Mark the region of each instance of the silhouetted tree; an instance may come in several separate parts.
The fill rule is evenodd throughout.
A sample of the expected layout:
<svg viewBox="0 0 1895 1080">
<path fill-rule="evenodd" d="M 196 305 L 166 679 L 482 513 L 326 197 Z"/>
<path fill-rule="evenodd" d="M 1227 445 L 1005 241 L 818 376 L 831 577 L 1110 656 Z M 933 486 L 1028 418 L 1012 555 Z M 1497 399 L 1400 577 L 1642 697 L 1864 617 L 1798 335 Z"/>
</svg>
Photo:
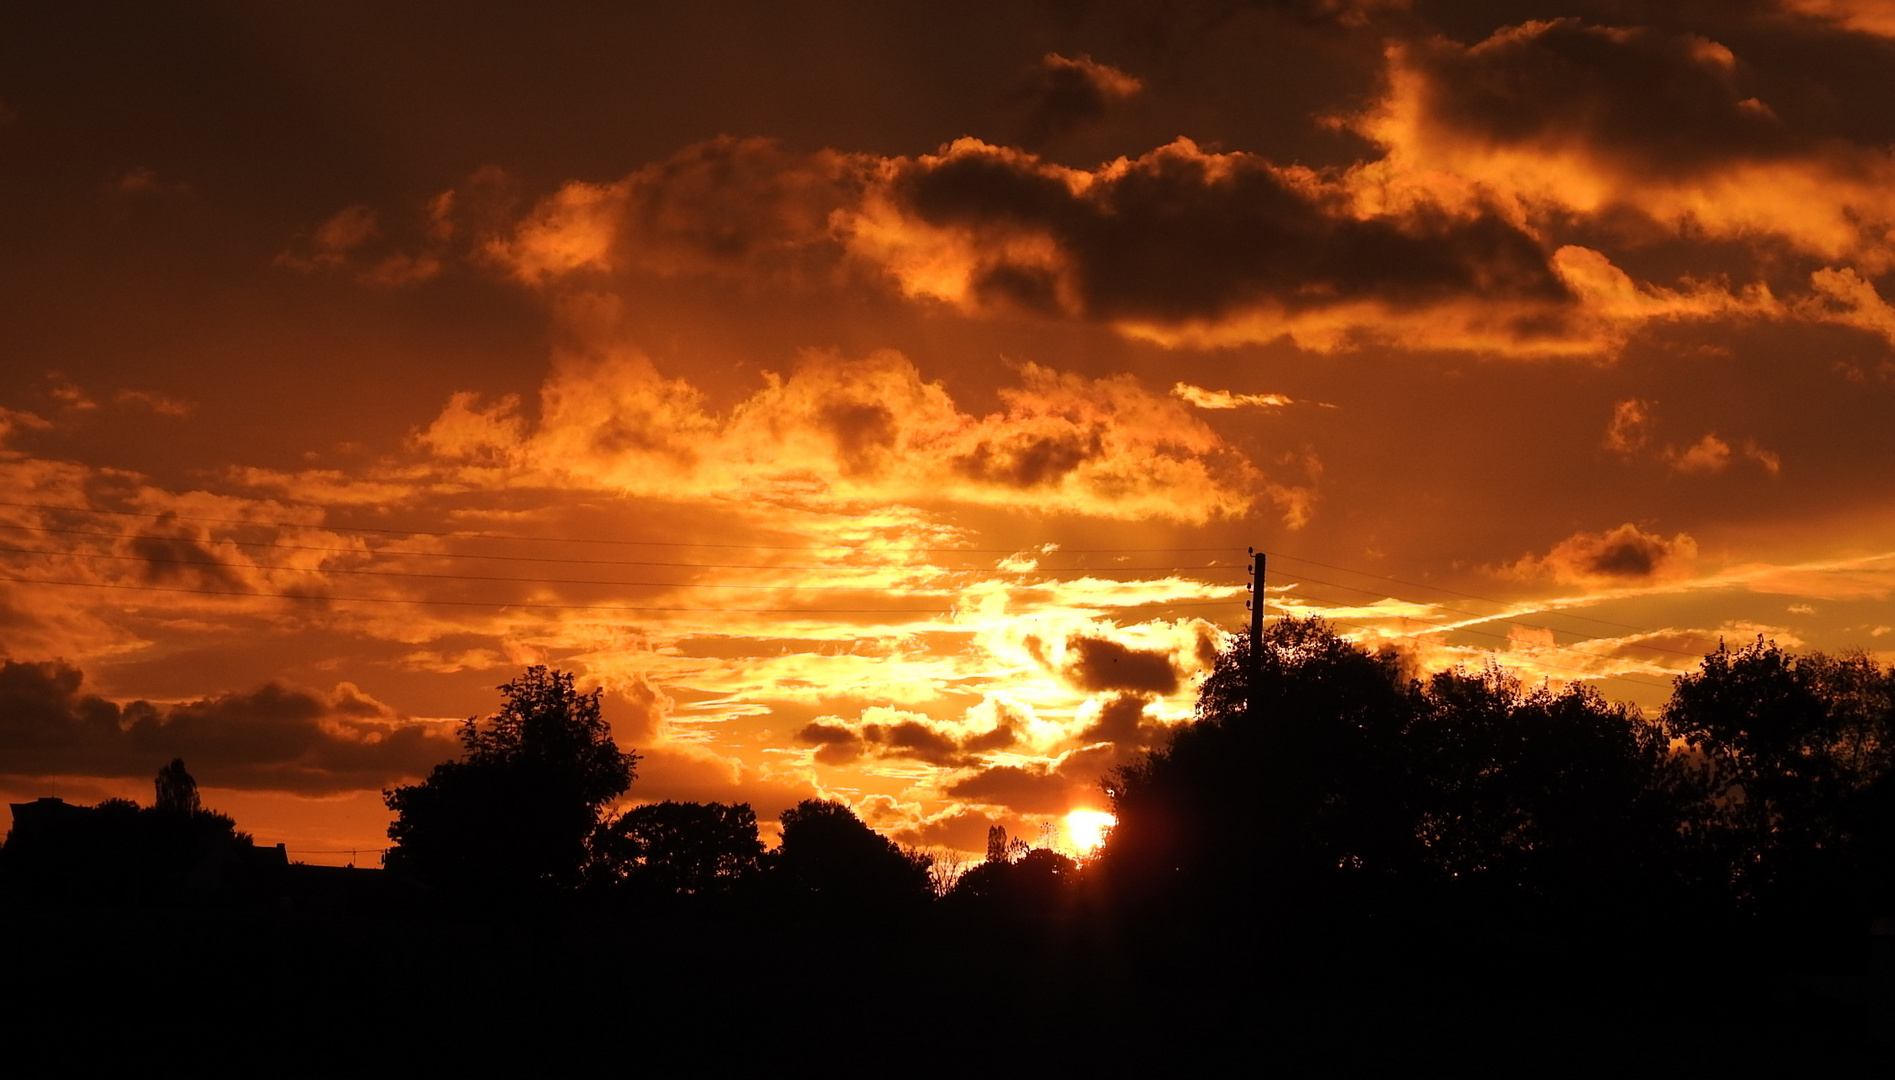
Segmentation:
<svg viewBox="0 0 1895 1080">
<path fill-rule="evenodd" d="M 835 905 L 855 909 L 899 908 L 923 901 L 931 895 L 928 855 L 906 852 L 862 822 L 849 807 L 841 803 L 811 799 L 781 813 L 782 839 L 776 866 L 791 889 Z"/>
<path fill-rule="evenodd" d="M 1477 899 L 1519 913 L 1621 911 L 1628 892 L 1650 900 L 1678 881 L 1678 821 L 1691 777 L 1663 728 L 1583 687 L 1527 689 L 1501 670 L 1441 672 L 1423 683 L 1405 677 L 1395 656 L 1368 653 L 1317 620 L 1286 619 L 1268 626 L 1256 657 L 1242 639 L 1223 652 L 1200 692 L 1197 721 L 1177 731 L 1170 744 L 1117 771 L 1107 782 L 1118 820 L 1100 859 L 1103 876 L 1119 894 L 1159 893 L 1211 904 L 1242 905 L 1261 895 L 1275 905 L 1335 917 L 1349 911 L 1410 909 L 1432 898 L 1462 906 Z"/>
<path fill-rule="evenodd" d="M 990 859 L 971 868 L 961 875 L 949 895 L 951 902 L 993 913 L 1042 914 L 1057 911 L 1071 898 L 1079 879 L 1079 865 L 1074 859 L 1047 848 L 1032 848 L 1017 859 Z"/>
<path fill-rule="evenodd" d="M 1402 739 L 1419 699 L 1392 656 L 1372 655 L 1339 637 L 1322 621 L 1288 619 L 1268 625 L 1256 657 L 1241 638 L 1223 652 L 1200 692 L 1196 721 L 1176 731 L 1169 744 L 1116 771 L 1105 783 L 1117 822 L 1100 856 L 1102 874 L 1118 893 L 1198 897 L 1208 903 L 1253 904 L 1265 884 L 1275 900 L 1317 903 L 1317 891 L 1387 879 L 1417 860 Z"/>
<path fill-rule="evenodd" d="M 182 758 L 173 761 L 158 772 L 155 782 L 155 793 L 154 810 L 194 815 L 201 807 L 196 783 L 186 769 Z"/>
<path fill-rule="evenodd" d="M 726 892 L 759 870 L 764 854 L 753 809 L 747 804 L 683 803 L 669 801 L 633 808 L 600 825 L 593 838 L 587 872 L 594 883 L 658 894 L 697 895 Z"/>
<path fill-rule="evenodd" d="M 1484 887 L 1488 899 L 1521 909 L 1559 906 L 1568 916 L 1635 915 L 1622 900 L 1637 895 L 1648 909 L 1675 879 L 1682 768 L 1663 729 L 1628 705 L 1607 703 L 1594 689 L 1576 684 L 1556 692 L 1544 685 L 1528 690 L 1504 670 L 1491 666 L 1476 675 L 1457 669 L 1431 676 L 1407 739 L 1417 836 L 1437 881 L 1455 880 L 1463 893 Z"/>
<path fill-rule="evenodd" d="M 966 852 L 950 847 L 940 847 L 923 853 L 909 852 L 910 858 L 915 858 L 917 854 L 925 854 L 931 895 L 937 898 L 948 896 L 969 867 L 971 860 Z"/>
<path fill-rule="evenodd" d="M 1701 852 L 1725 869 L 1735 901 L 1750 911 L 1827 908 L 1860 916 L 1872 902 L 1886 902 L 1891 866 L 1891 813 L 1895 807 L 1895 670 L 1883 670 L 1863 654 L 1795 656 L 1761 639 L 1734 652 L 1724 645 L 1705 657 L 1699 671 L 1680 677 L 1662 718 L 1667 733 L 1691 746 L 1709 776 L 1687 825 Z"/>
<path fill-rule="evenodd" d="M 484 722 L 471 718 L 462 725 L 463 760 L 438 765 L 424 782 L 383 792 L 388 806 L 399 815 L 388 831 L 397 846 L 390 851 L 387 865 L 450 887 L 506 890 L 577 884 L 586 858 L 586 842 L 597 826 L 601 809 L 626 791 L 635 775 L 636 754 L 619 750 L 599 709 L 602 691 L 576 692 L 572 674 L 536 666 L 500 688 L 506 699 L 501 711 Z"/>
</svg>

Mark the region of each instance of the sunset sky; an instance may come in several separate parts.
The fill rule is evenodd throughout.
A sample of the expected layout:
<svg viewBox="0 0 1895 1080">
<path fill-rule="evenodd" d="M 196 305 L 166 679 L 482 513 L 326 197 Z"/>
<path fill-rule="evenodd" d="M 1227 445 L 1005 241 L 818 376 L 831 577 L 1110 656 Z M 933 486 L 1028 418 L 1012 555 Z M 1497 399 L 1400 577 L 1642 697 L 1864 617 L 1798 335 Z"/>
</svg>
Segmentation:
<svg viewBox="0 0 1895 1080">
<path fill-rule="evenodd" d="M 66 3 L 0 8 L 0 796 L 149 799 L 158 766 L 182 755 L 211 805 L 310 863 L 386 846 L 382 792 L 457 754 L 456 722 L 499 706 L 497 687 L 533 663 L 575 670 L 640 763 L 630 800 L 750 801 L 764 822 L 804 797 L 839 798 L 896 841 L 979 850 L 990 823 L 1037 840 L 1041 823 L 1108 806 L 1097 781 L 1191 715 L 1196 679 L 1245 616 L 1248 546 L 1269 553 L 1269 612 L 1320 612 L 1366 644 L 1401 649 L 1417 672 L 1488 661 L 1653 708 L 1718 640 L 1895 654 L 1895 1 L 1843 0 L 1531 4 L 1364 0 L 890 3 Z"/>
</svg>

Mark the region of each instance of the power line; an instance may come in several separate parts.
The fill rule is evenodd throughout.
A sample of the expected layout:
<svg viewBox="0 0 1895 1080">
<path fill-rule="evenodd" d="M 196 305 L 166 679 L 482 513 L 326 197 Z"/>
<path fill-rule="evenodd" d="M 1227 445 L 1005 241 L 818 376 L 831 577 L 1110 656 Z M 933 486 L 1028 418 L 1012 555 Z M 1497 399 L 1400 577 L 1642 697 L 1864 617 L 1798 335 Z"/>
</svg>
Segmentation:
<svg viewBox="0 0 1895 1080">
<path fill-rule="evenodd" d="M 1429 584 L 1409 581 L 1402 579 L 1289 555 L 1271 552 L 1272 556 L 1370 578 L 1427 589 L 1509 607 L 1508 602 Z M 1569 613 L 1568 617 L 1621 628 L 1651 632 L 1646 628 Z"/>
<path fill-rule="evenodd" d="M 245 569 L 415 579 L 570 585 L 780 591 L 892 591 L 896 585 L 755 585 L 520 577 L 505 575 L 476 575 L 334 567 L 302 567 L 271 564 L 231 564 L 213 560 L 187 559 L 104 553 L 22 548 L 0 545 L 0 553 L 43 555 L 59 557 L 224 569 Z M 1170 585 L 1164 581 L 1113 582 L 1116 586 L 1128 588 L 1154 588 Z M 1022 583 L 1012 587 L 1032 589 L 1034 583 Z M 923 586 L 927 589 L 945 589 L 949 586 Z"/>
<path fill-rule="evenodd" d="M 0 507 L 162 520 L 194 521 L 199 523 L 316 530 L 365 535 L 424 536 L 441 538 L 492 539 L 550 543 L 580 543 L 610 545 L 698 548 L 730 550 L 766 550 L 812 552 L 828 550 L 850 552 L 862 550 L 859 545 L 796 545 L 718 544 L 512 534 L 507 533 L 352 527 L 294 522 L 282 522 L 176 514 L 109 510 L 35 503 L 0 501 Z M 1162 552 L 1227 551 L 1229 547 L 1173 548 L 1112 548 L 1066 549 L 1055 546 L 1052 550 L 1075 554 L 1142 554 Z M 928 553 L 1021 554 L 1034 549 L 923 548 L 914 547 L 903 550 Z M 308 508 L 328 513 L 330 507 L 312 506 Z"/>
<path fill-rule="evenodd" d="M 1443 624 L 1421 616 L 1409 615 L 1389 615 L 1377 617 L 1382 622 L 1397 620 L 1420 623 L 1433 628 L 1413 634 L 1398 634 L 1397 636 L 1426 636 L 1458 633 L 1509 641 L 1515 640 L 1508 636 L 1475 629 L 1466 624 Z M 1588 678 L 1613 678 L 1641 685 L 1656 685 L 1642 683 L 1623 675 L 1609 675 L 1589 673 L 1580 669 L 1564 668 L 1535 659 L 1534 663 L 1542 667 L 1581 675 Z M 1326 620 L 1345 625 L 1351 625 L 1377 633 L 1389 634 L 1385 626 L 1359 618 L 1352 619 L 1323 616 Z M 1551 644 L 1546 646 L 1535 646 L 1594 660 L 1605 659 L 1570 645 Z M 1499 649 L 1488 648 L 1483 650 L 1491 655 L 1499 655 Z M 1699 655 L 1673 650 L 1668 650 L 1697 659 Z M 1591 640 L 1610 641 L 1614 639 L 1587 638 Z M 1635 646 L 1641 643 L 1626 643 Z"/>
<path fill-rule="evenodd" d="M 398 549 L 369 549 L 219 538 L 208 542 L 239 547 L 354 555 L 369 557 L 405 556 L 421 559 L 501 561 L 577 565 L 654 567 L 726 570 L 814 570 L 863 573 L 906 570 L 1015 576 L 1070 574 L 1099 574 L 1202 571 L 1232 573 L 1244 567 L 1212 564 L 1176 566 L 1059 567 L 1012 570 L 983 567 L 938 567 L 927 564 L 848 565 L 740 564 L 679 562 L 508 555 L 453 552 L 429 552 Z M 0 522 L 0 528 L 49 534 L 83 536 L 104 539 L 178 541 L 193 543 L 207 542 L 186 538 L 163 537 L 140 533 L 112 533 Z"/>
<path fill-rule="evenodd" d="M 1600 641 L 1624 640 L 1526 622 L 1515 616 L 1498 614 L 1488 615 L 1463 609 L 1446 607 L 1430 602 L 1413 601 L 1391 596 L 1386 598 L 1405 603 L 1425 604 L 1435 610 L 1465 615 L 1480 622 L 1506 622 L 1525 628 L 1572 635 L 1585 640 Z M 1698 659 L 1698 653 L 1639 642 L 1625 642 L 1630 647 L 1644 648 Z M 1374 596 L 1377 591 L 1300 576 L 1298 580 Z M 1642 628 L 1626 627 L 1645 633 L 1657 632 Z M 1413 618 L 1423 621 L 1429 621 L 1417 616 L 1388 616 L 1393 617 Z"/>
<path fill-rule="evenodd" d="M 1669 690 L 1668 686 L 1655 681 L 1646 681 L 1631 675 L 1593 672 L 1550 664 L 1536 658 L 1522 658 L 1529 660 L 1533 666 L 1578 676 L 1580 680 L 1609 680 L 1625 682 L 1648 689 Z M 1358 620 L 1336 619 L 1331 621 L 1343 625 L 1351 625 L 1377 633 L 1384 632 L 1383 628 L 1371 625 Z M 1452 632 L 1456 628 L 1444 628 L 1440 630 L 1423 631 L 1421 636 L 1435 633 Z M 1499 650 L 1488 648 L 1478 650 L 1490 656 L 1501 656 Z M 1500 635 L 1484 634 L 1478 631 L 1461 631 L 1489 637 L 1500 637 Z M 1575 651 L 1564 647 L 1554 646 L 1563 651 Z"/>
<path fill-rule="evenodd" d="M 277 592 L 224 590 L 98 582 L 49 580 L 0 575 L 0 580 L 20 584 L 178 594 L 276 599 L 324 603 L 364 603 L 430 606 L 476 607 L 482 608 L 635 613 L 703 613 L 809 615 L 830 614 L 942 614 L 942 607 L 918 608 L 879 607 L 857 608 L 793 608 L 601 605 L 531 602 L 336 596 Z M 1237 600 L 1216 601 L 1148 601 L 1133 605 L 1089 605 L 1077 600 L 1073 606 L 1205 607 L 1230 606 Z"/>
<path fill-rule="evenodd" d="M 1474 629 L 1476 625 L 1489 622 L 1506 622 L 1526 628 L 1544 630 L 1550 633 L 1567 633 L 1591 641 L 1614 641 L 1619 639 L 1606 638 L 1527 623 L 1513 616 L 1493 615 L 1441 607 L 1433 602 L 1420 602 L 1394 596 L 1386 596 L 1392 600 L 1438 610 L 1451 611 L 1468 616 L 1477 621 L 1463 624 L 1445 624 L 1422 616 L 1393 614 L 1379 617 L 1383 622 L 1396 619 L 1406 622 L 1417 622 L 1433 628 L 1412 636 L 1459 633 L 1510 641 L 1512 637 Z M 1598 673 L 1546 663 L 1536 657 L 1531 662 L 1538 667 L 1579 676 L 1583 679 L 1617 680 L 1652 689 L 1667 689 L 1663 685 L 1624 675 Z M 1330 568 L 1367 577 L 1425 588 L 1429 586 L 1286 555 L 1291 560 Z M 1374 590 L 1298 576 L 1299 580 L 1368 595 L 1376 595 Z M 1344 625 L 1351 625 L 1376 633 L 1389 633 L 1386 627 L 1361 620 L 1336 618 L 1329 620 Z M 1543 647 L 1592 660 L 1604 659 L 1569 645 L 1552 644 Z M 1638 642 L 1624 642 L 1629 647 L 1637 647 L 1697 658 L 1697 654 Z M 1619 626 L 1646 634 L 1655 632 L 1645 628 L 1592 619 L 1587 621 Z M 1440 589 L 1446 592 L 1507 606 L 1504 602 L 1452 590 Z M 1492 657 L 1500 655 L 1497 649 L 1482 650 Z"/>
</svg>

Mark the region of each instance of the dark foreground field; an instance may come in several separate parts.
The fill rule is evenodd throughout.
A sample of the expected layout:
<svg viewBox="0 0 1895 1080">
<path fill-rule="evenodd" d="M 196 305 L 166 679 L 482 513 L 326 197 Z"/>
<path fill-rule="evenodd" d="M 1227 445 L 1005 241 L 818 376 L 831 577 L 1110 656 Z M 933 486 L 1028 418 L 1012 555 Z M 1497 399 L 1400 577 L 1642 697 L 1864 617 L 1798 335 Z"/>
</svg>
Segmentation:
<svg viewBox="0 0 1895 1080">
<path fill-rule="evenodd" d="M 1429 926 L 1222 933 L 1181 922 L 1161 936 L 1129 935 L 1102 915 L 1051 921 L 974 920 L 936 911 L 897 921 L 835 916 L 629 910 L 574 904 L 483 911 L 20 907 L 4 911 L 5 1042 L 15 1064 L 73 1074 L 140 1066 L 379 1074 L 507 1065 L 541 1076 L 587 1071 L 684 1075 L 915 1075 L 1128 1073 L 1342 1075 L 1428 1068 L 1465 1074 L 1586 1075 L 1609 1069 L 1708 1075 L 1772 1065 L 1808 1075 L 1884 1075 L 1895 1060 L 1888 957 L 1878 971 L 1868 934 L 1859 945 L 1698 939 L 1604 947 L 1551 938 Z"/>
</svg>

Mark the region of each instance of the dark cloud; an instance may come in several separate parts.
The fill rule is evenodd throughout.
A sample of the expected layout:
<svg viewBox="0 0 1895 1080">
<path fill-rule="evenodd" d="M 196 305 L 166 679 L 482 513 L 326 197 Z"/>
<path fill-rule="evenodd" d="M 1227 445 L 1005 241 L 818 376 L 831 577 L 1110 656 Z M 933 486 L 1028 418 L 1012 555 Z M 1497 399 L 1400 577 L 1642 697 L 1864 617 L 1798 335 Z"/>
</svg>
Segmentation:
<svg viewBox="0 0 1895 1080">
<path fill-rule="evenodd" d="M 1120 691 L 1164 695 L 1176 692 L 1180 684 L 1179 676 L 1166 652 L 1154 650 L 1137 650 L 1106 639 L 1074 636 L 1067 641 L 1070 658 L 1064 673 L 1073 684 L 1087 691 Z"/>
<path fill-rule="evenodd" d="M 1208 153 L 1186 139 L 1084 173 L 1025 152 L 963 137 L 936 154 L 912 158 L 821 151 L 795 154 L 766 139 L 724 139 L 697 144 L 609 185 L 573 183 L 541 201 L 504 240 L 481 248 L 524 280 L 543 283 L 568 276 L 640 270 L 866 288 L 864 274 L 888 274 L 910 295 L 937 296 L 977 308 L 1009 309 L 1157 329 L 1205 328 L 1242 315 L 1317 332 L 1328 312 L 1344 312 L 1344 327 L 1376 322 L 1374 315 L 1431 313 L 1443 306 L 1497 311 L 1488 332 L 1522 339 L 1567 334 L 1560 321 L 1575 300 L 1542 243 L 1495 210 L 1457 198 L 1453 212 L 1432 201 L 1404 197 L 1398 210 L 1370 212 L 1371 194 L 1343 173 L 1278 166 L 1252 153 Z M 975 474 L 1051 476 L 1085 444 L 1063 441 L 964 463 Z M 874 416 L 837 418 L 846 466 L 867 469 L 874 461 Z"/>
<path fill-rule="evenodd" d="M 524 279 L 535 280 L 576 270 L 614 270 L 633 266 L 662 274 L 701 273 L 742 276 L 761 274 L 783 281 L 830 271 L 842 250 L 830 227 L 831 214 L 858 202 L 872 161 L 831 151 L 793 153 L 770 139 L 724 137 L 693 144 L 612 184 L 571 183 L 538 204 L 505 241 L 489 246 L 485 253 Z"/>
<path fill-rule="evenodd" d="M 1586 553 L 1582 566 L 1586 572 L 1600 576 L 1635 578 L 1650 577 L 1667 551 L 1663 543 L 1655 538 L 1637 536 L 1615 539 L 1594 547 Z"/>
<path fill-rule="evenodd" d="M 1045 642 L 1037 635 L 1029 634 L 1022 638 L 1022 646 L 1031 657 L 1042 666 L 1050 666 Z"/>
<path fill-rule="evenodd" d="M 994 817 L 975 809 L 959 807 L 924 821 L 912 827 L 896 831 L 892 836 L 897 842 L 918 847 L 944 847 L 965 851 L 984 851 L 988 829 L 1001 822 Z"/>
<path fill-rule="evenodd" d="M 899 424 L 887 406 L 872 402 L 839 401 L 830 403 L 823 408 L 820 419 L 833 435 L 844 475 L 857 476 L 875 473 L 894 446 L 900 433 Z"/>
<path fill-rule="evenodd" d="M 1225 641 L 1222 634 L 1208 624 L 1200 628 L 1196 641 L 1195 654 L 1199 666 L 1207 670 L 1214 668 L 1215 664 L 1225 645 Z"/>
<path fill-rule="evenodd" d="M 1566 302 L 1570 295 L 1537 241 L 1495 215 L 1453 216 L 1418 209 L 1404 217 L 1359 218 L 1342 192 L 1245 154 L 1211 155 L 1183 140 L 1096 174 L 1091 183 L 1078 186 L 1033 156 L 978 144 L 958 143 L 943 155 L 905 163 L 892 184 L 893 194 L 908 211 L 931 226 L 1045 237 L 1059 253 L 1056 267 L 1010 255 L 1004 244 L 987 245 L 974 277 L 977 293 L 1042 310 L 1056 297 L 1076 315 L 1103 320 L 1141 320 L 1170 325 L 1220 318 L 1249 308 L 1269 307 L 1297 314 L 1362 301 L 1398 308 L 1420 308 L 1478 295 L 1489 301 Z"/>
<path fill-rule="evenodd" d="M 838 724 L 818 721 L 807 725 L 796 734 L 800 741 L 816 745 L 815 760 L 822 764 L 833 766 L 847 765 L 860 758 L 866 750 L 863 740 L 854 732 Z"/>
<path fill-rule="evenodd" d="M 1733 160 L 1776 160 L 1803 151 L 1808 144 L 1745 85 L 1744 71 L 1728 48 L 1701 36 L 1648 29 L 1586 25 L 1571 18 L 1507 28 L 1472 48 L 1443 40 L 1408 48 L 1404 63 L 1423 76 L 1421 109 L 1430 120 L 1497 147 L 1524 143 L 1581 144 L 1639 173 L 1668 178 L 1711 171 Z"/>
<path fill-rule="evenodd" d="M 1121 694 L 1107 701 L 1101 709 L 1097 719 L 1080 733 L 1079 741 L 1087 743 L 1110 742 L 1121 752 L 1146 749 L 1161 740 L 1165 728 L 1145 714 L 1149 699 L 1133 694 Z"/>
<path fill-rule="evenodd" d="M 836 720 L 818 720 L 807 725 L 796 734 L 799 741 L 817 746 L 815 761 L 834 766 L 849 764 L 872 752 L 876 757 L 914 760 L 945 767 L 962 767 L 978 762 L 980 754 L 1010 747 L 1018 741 L 1013 718 L 1003 713 L 992 728 L 983 731 L 963 732 L 950 725 L 931 725 L 912 718 L 891 723 L 865 723 L 855 727 Z"/>
<path fill-rule="evenodd" d="M 1026 109 L 1022 141 L 1029 146 L 1039 146 L 1058 139 L 1084 125 L 1103 119 L 1111 109 L 1137 95 L 1143 84 L 1133 76 L 1084 55 L 1072 59 L 1048 52 L 1021 82 L 1013 97 Z"/>
<path fill-rule="evenodd" d="M 269 684 L 248 693 L 230 694 L 167 707 L 139 701 L 123 706 L 83 690 L 83 672 L 60 662 L 23 663 L 7 661 L 0 670 L 0 773 L 17 778 L 56 776 L 144 777 L 171 758 L 184 757 L 199 780 L 210 786 L 316 795 L 384 787 L 426 773 L 434 764 L 459 756 L 452 730 L 401 718 L 345 682 L 329 695 Z"/>
<path fill-rule="evenodd" d="M 1004 807 L 1025 815 L 1060 814 L 1095 798 L 1101 778 L 1111 769 L 1131 756 L 1115 747 L 1096 747 L 1067 754 L 1057 762 L 994 766 L 980 770 L 952 784 L 947 792 L 950 796 L 990 806 Z"/>
<path fill-rule="evenodd" d="M 973 450 L 954 459 L 955 469 L 972 479 L 1021 488 L 1031 488 L 1055 484 L 1088 461 L 1104 454 L 1104 433 L 1101 425 L 1092 425 L 1088 429 L 1051 432 L 1013 432 L 980 441 Z"/>
<path fill-rule="evenodd" d="M 870 725 L 864 732 L 865 738 L 887 747 L 887 752 L 938 765 L 956 764 L 962 756 L 958 744 L 948 736 L 916 721 L 905 721 L 892 725 Z"/>
<path fill-rule="evenodd" d="M 1523 560 L 1512 569 L 1520 576 L 1532 577 L 1547 576 L 1574 584 L 1628 584 L 1670 579 L 1688 573 L 1697 553 L 1697 544 L 1691 536 L 1681 533 L 1668 539 L 1628 523 L 1603 533 L 1579 533 L 1558 543 L 1543 558 Z"/>
<path fill-rule="evenodd" d="M 970 754 L 976 754 L 1011 748 L 1019 742 L 1018 732 L 1014 724 L 1015 718 L 1004 713 L 994 728 L 967 738 L 961 744 L 961 749 Z"/>
<path fill-rule="evenodd" d="M 989 805 L 1008 807 L 1020 813 L 1033 814 L 1063 813 L 1070 808 L 1074 783 L 1053 769 L 1040 765 L 1020 766 L 1007 765 L 988 768 L 950 786 L 948 795 Z"/>
<path fill-rule="evenodd" d="M 828 215 L 854 199 L 859 183 L 855 167 L 843 156 L 829 152 L 794 154 L 770 139 L 725 137 L 689 146 L 665 161 L 643 169 L 631 178 L 628 225 L 646 246 L 724 265 L 792 264 L 807 257 L 807 248 L 826 239 Z"/>
<path fill-rule="evenodd" d="M 195 539 L 147 536 L 134 537 L 129 544 L 132 553 L 144 561 L 143 576 L 147 582 L 233 589 L 242 587 L 242 582 L 227 564 Z"/>
</svg>

